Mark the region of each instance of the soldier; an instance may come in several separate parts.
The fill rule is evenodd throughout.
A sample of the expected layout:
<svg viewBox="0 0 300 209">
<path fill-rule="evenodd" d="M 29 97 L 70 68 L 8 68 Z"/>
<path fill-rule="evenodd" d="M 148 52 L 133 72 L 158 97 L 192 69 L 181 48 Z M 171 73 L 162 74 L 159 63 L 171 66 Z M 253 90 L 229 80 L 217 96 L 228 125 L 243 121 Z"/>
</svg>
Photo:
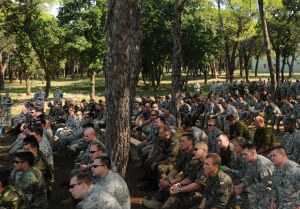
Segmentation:
<svg viewBox="0 0 300 209">
<path fill-rule="evenodd" d="M 267 125 L 270 118 L 271 121 L 271 125 L 273 129 L 274 126 L 276 121 L 276 117 L 280 116 L 281 115 L 281 111 L 280 110 L 273 102 L 269 103 L 268 101 L 264 101 L 264 114 L 265 124 Z"/>
<path fill-rule="evenodd" d="M 246 172 L 244 178 L 241 179 L 242 183 L 241 183 L 235 187 L 235 191 L 236 195 L 241 195 L 244 190 L 248 192 L 248 200 L 250 209 L 264 209 L 268 208 L 269 202 L 271 195 L 272 176 L 274 167 L 273 168 L 272 162 L 268 159 L 262 156 L 257 154 L 255 146 L 251 144 L 247 144 L 242 147 L 242 151 L 243 157 L 246 163 Z"/>
<path fill-rule="evenodd" d="M 235 208 L 233 202 L 234 193 L 232 179 L 226 174 L 220 170 L 221 160 L 220 156 L 216 153 L 212 153 L 207 155 L 204 161 L 204 167 L 203 165 L 204 172 L 207 176 L 205 191 L 203 195 L 203 198 L 199 206 L 192 208 L 207 209 L 217 208 L 224 209 L 231 209 Z"/>
<path fill-rule="evenodd" d="M 288 118 L 284 126 L 284 128 L 286 132 L 283 137 L 282 144 L 282 145 L 285 149 L 287 153 L 288 159 L 293 161 L 299 164 L 300 162 L 300 131 L 296 129 L 296 119 Z"/>
<path fill-rule="evenodd" d="M 94 185 L 93 186 L 91 177 L 87 174 L 83 173 L 76 173 L 70 180 L 70 187 L 69 191 L 76 200 L 82 200 L 77 204 L 76 209 L 122 209 L 122 208 L 114 196 L 103 188 L 99 186 Z"/>
<path fill-rule="evenodd" d="M 200 85 L 198 81 L 194 86 L 194 91 L 195 95 L 200 96 L 201 92 L 200 87 Z"/>
<path fill-rule="evenodd" d="M 283 120 L 283 124 L 285 124 L 286 120 L 292 116 L 293 112 L 293 105 L 286 99 L 282 99 L 282 101 L 284 104 L 282 108 L 281 109 L 281 113 L 280 115 L 276 117 L 276 121 L 277 131 L 279 131 L 280 121 Z"/>
<path fill-rule="evenodd" d="M 222 132 L 219 128 L 218 130 L 217 120 L 213 118 L 208 121 L 208 152 L 211 153 L 215 153 L 219 152 L 219 148 L 217 144 L 217 136 Z"/>
<path fill-rule="evenodd" d="M 256 128 L 253 139 L 253 143 L 256 147 L 258 155 L 259 154 L 265 154 L 269 153 L 269 151 L 274 145 L 274 137 L 270 129 L 268 129 L 264 122 L 265 121 L 263 117 L 259 116 L 258 115 L 255 119 L 255 126 Z"/>
<path fill-rule="evenodd" d="M 0 208 L 3 209 L 29 209 L 29 204 L 27 199 L 24 193 L 20 190 L 10 185 L 10 175 L 9 170 L 4 170 L 6 171 L 0 171 Z"/>
<path fill-rule="evenodd" d="M 244 120 L 248 119 L 249 115 L 249 112 L 250 106 L 241 96 L 239 99 L 240 118 L 240 120 Z"/>
<path fill-rule="evenodd" d="M 237 109 L 232 105 L 231 104 L 227 104 L 227 103 L 224 99 L 223 101 L 222 99 L 221 104 L 224 110 L 221 115 L 222 119 L 222 122 L 223 128 L 226 132 L 229 129 L 228 124 L 226 120 L 226 116 L 230 114 L 235 115 L 233 116 L 237 119 L 235 120 L 239 120 L 239 117 Z"/>
<path fill-rule="evenodd" d="M 63 98 L 63 94 L 61 90 L 58 88 L 60 87 L 56 87 L 55 91 L 53 92 L 54 104 L 61 103 Z"/>
<path fill-rule="evenodd" d="M 199 141 L 207 141 L 207 136 L 204 131 L 194 126 L 193 127 L 191 123 L 189 122 L 191 121 L 187 121 L 182 123 L 182 127 L 185 132 L 188 132 L 192 134 L 194 138 L 194 140 Z"/>
<path fill-rule="evenodd" d="M 187 103 L 187 99 L 185 98 L 184 98 L 180 101 L 180 105 L 179 114 L 180 114 L 183 121 L 185 121 L 186 117 L 185 119 L 185 115 L 191 112 L 191 106 Z"/>
<path fill-rule="evenodd" d="M 10 121 L 11 113 L 11 107 L 13 103 L 13 100 L 9 97 L 9 93 L 10 92 L 6 91 L 6 95 L 2 98 L 1 104 L 2 102 L 2 106 L 4 113 L 4 120 L 5 118 L 7 123 L 8 122 Z"/>
<path fill-rule="evenodd" d="M 37 91 L 34 95 L 35 102 L 35 106 L 37 106 L 42 109 L 44 108 L 44 102 L 45 96 L 45 92 L 42 91 L 42 87 L 38 87 L 38 93 Z"/>
<path fill-rule="evenodd" d="M 295 207 L 299 207 L 300 205 L 296 204 L 297 201 L 300 195 L 300 165 L 288 159 L 286 151 L 282 146 L 275 146 L 271 152 L 271 159 L 275 167 L 273 175 L 272 186 L 272 197 L 270 205 L 270 209 L 292 209 Z"/>
<path fill-rule="evenodd" d="M 249 132 L 248 128 L 243 122 L 239 121 L 236 120 L 234 115 L 230 114 L 228 116 L 227 114 L 226 120 L 229 125 L 229 135 L 230 139 L 232 139 L 238 137 L 242 137 L 249 141 L 251 140 L 250 132 Z"/>
<path fill-rule="evenodd" d="M 203 114 L 202 114 L 204 118 L 204 128 L 208 128 L 207 127 L 208 120 L 209 120 L 211 115 L 213 115 L 213 111 L 214 105 L 211 100 L 212 99 L 208 98 L 206 99 L 205 108 Z"/>
<path fill-rule="evenodd" d="M 163 112 L 165 119 L 166 123 L 169 127 L 170 128 L 172 133 L 175 134 L 176 132 L 175 127 L 176 129 L 176 120 L 174 116 L 170 113 L 170 108 L 166 108 L 162 110 L 164 111 Z"/>
<path fill-rule="evenodd" d="M 299 128 L 300 126 L 300 95 L 297 95 L 296 97 L 297 103 L 294 105 L 292 118 L 295 118 L 297 120 L 297 124 Z"/>
<path fill-rule="evenodd" d="M 182 175 L 172 180 L 170 185 L 164 188 L 156 193 L 153 200 L 143 200 L 143 205 L 148 208 L 159 208 L 163 204 L 162 208 L 167 209 L 188 208 L 196 204 L 199 204 L 201 199 L 198 191 L 202 191 L 205 185 L 206 177 L 203 172 L 203 161 L 208 152 L 208 148 L 206 142 L 198 142 L 195 146 L 194 150 L 195 158 L 187 164 L 184 168 Z"/>
<path fill-rule="evenodd" d="M 13 184 L 18 188 L 24 192 L 29 202 L 31 209 L 36 209 L 34 208 L 43 209 L 47 209 L 48 207 L 46 187 L 44 179 L 41 172 L 36 168 L 34 168 L 34 155 L 30 152 L 19 152 L 15 154 L 14 169 L 20 173 L 20 175 L 13 177 Z"/>
<path fill-rule="evenodd" d="M 230 143 L 228 136 L 224 133 L 222 133 L 217 136 L 217 143 L 219 147 L 219 151 L 218 154 L 220 155 L 221 159 L 221 166 L 230 168 L 234 166 L 234 164 L 237 160 L 237 156 L 235 152 L 234 151 L 234 145 Z"/>
<path fill-rule="evenodd" d="M 34 163 L 34 167 L 38 169 L 39 169 L 42 174 L 46 184 L 48 198 L 50 197 L 52 190 L 52 186 L 54 183 L 54 178 L 53 169 L 50 163 L 45 157 L 43 153 L 39 150 L 39 144 L 35 137 L 33 136 L 27 136 L 27 137 L 23 139 L 24 144 L 23 149 L 25 151 L 31 152 L 34 156 L 35 158 Z"/>
<path fill-rule="evenodd" d="M 94 183 L 95 185 L 99 185 L 103 188 L 105 189 L 113 195 L 117 200 L 123 209 L 130 209 L 130 196 L 128 188 L 126 183 L 120 175 L 116 173 L 111 171 L 111 162 L 110 158 L 106 156 L 102 156 L 95 159 L 92 165 L 92 172 L 94 177 Z"/>
</svg>

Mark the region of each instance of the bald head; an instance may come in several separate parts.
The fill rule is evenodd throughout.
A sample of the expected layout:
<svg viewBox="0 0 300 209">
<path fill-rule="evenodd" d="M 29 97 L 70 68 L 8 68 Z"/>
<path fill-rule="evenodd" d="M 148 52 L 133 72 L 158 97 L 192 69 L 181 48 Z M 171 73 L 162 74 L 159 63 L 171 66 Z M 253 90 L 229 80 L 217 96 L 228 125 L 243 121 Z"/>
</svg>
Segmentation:
<svg viewBox="0 0 300 209">
<path fill-rule="evenodd" d="M 94 128 L 90 127 L 89 127 L 85 129 L 84 134 L 84 139 L 88 142 L 92 142 L 96 140 L 96 133 Z"/>
</svg>

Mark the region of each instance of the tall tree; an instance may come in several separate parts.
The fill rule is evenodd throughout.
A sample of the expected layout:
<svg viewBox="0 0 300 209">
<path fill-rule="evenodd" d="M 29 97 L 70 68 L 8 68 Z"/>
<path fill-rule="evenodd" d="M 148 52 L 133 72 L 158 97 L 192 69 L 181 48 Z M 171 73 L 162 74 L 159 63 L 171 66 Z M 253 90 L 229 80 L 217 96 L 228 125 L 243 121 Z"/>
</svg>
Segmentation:
<svg viewBox="0 0 300 209">
<path fill-rule="evenodd" d="M 108 114 L 105 138 L 108 149 L 108 154 L 116 164 L 118 170 L 123 177 L 125 174 L 128 161 L 128 157 L 130 146 L 129 134 L 130 130 L 130 117 L 129 113 L 130 89 L 130 71 L 129 62 L 130 40 L 130 17 L 132 13 L 132 0 L 125 1 L 123 0 L 108 0 L 108 15 L 106 23 L 107 41 L 107 58 L 106 81 L 106 91 L 107 110 Z"/>
<path fill-rule="evenodd" d="M 275 93 L 277 85 L 276 79 L 274 71 L 274 66 L 272 62 L 271 51 L 271 49 L 269 35 L 267 24 L 265 19 L 264 6 L 264 0 L 258 0 L 258 4 L 260 16 L 262 31 L 263 29 L 264 40 L 266 51 L 267 60 L 268 64 L 271 81 L 272 92 L 274 96 L 275 94 Z"/>
<path fill-rule="evenodd" d="M 180 117 L 178 113 L 180 106 L 180 101 L 181 91 L 180 87 L 181 79 L 182 55 L 182 43 L 181 22 L 181 17 L 183 9 L 184 4 L 186 0 L 176 0 L 175 3 L 174 11 L 173 30 L 174 37 L 173 38 L 173 51 L 172 72 L 172 93 L 171 102 L 172 114 L 176 117 L 177 121 L 177 125 L 180 125 Z"/>
</svg>

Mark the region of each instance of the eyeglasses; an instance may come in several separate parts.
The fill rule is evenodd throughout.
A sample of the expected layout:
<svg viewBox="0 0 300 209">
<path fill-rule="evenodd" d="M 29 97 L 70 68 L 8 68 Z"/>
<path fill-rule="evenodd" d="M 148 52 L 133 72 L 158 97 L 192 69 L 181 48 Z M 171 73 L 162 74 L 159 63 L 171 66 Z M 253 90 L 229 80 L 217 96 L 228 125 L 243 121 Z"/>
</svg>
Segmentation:
<svg viewBox="0 0 300 209">
<path fill-rule="evenodd" d="M 14 163 L 17 164 L 25 162 L 23 161 L 19 161 L 15 160 Z"/>
<path fill-rule="evenodd" d="M 30 112 L 32 114 L 36 112 Z"/>
<path fill-rule="evenodd" d="M 199 150 L 199 148 L 195 148 L 192 150 L 197 151 Z"/>
<path fill-rule="evenodd" d="M 94 154 L 95 152 L 100 151 L 98 150 L 96 151 L 89 151 L 90 154 Z"/>
<path fill-rule="evenodd" d="M 208 124 L 208 126 L 215 126 L 215 124 Z"/>
<path fill-rule="evenodd" d="M 82 182 L 80 183 L 69 185 L 69 189 L 73 189 L 76 185 L 79 185 L 85 182 Z"/>
<path fill-rule="evenodd" d="M 98 166 L 103 167 L 107 165 L 92 165 L 93 168 L 97 168 Z"/>
<path fill-rule="evenodd" d="M 156 116 L 156 114 L 151 114 L 151 116 Z"/>
</svg>

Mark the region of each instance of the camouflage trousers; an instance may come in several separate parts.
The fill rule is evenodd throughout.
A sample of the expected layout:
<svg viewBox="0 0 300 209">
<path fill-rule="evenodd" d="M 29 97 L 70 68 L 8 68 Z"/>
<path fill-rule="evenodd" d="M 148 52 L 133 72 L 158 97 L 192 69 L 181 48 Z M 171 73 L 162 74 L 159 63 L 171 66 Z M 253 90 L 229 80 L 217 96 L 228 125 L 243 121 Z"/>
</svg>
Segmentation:
<svg viewBox="0 0 300 209">
<path fill-rule="evenodd" d="M 252 191 L 248 193 L 248 195 L 249 209 L 266 209 L 268 208 L 270 203 L 271 195 L 270 191 Z"/>
<path fill-rule="evenodd" d="M 197 205 L 197 209 L 201 202 L 202 198 L 200 193 L 193 192 L 190 192 L 186 193 L 177 193 L 179 194 L 170 195 L 161 208 L 162 209 L 188 209 L 193 206 Z"/>
</svg>

